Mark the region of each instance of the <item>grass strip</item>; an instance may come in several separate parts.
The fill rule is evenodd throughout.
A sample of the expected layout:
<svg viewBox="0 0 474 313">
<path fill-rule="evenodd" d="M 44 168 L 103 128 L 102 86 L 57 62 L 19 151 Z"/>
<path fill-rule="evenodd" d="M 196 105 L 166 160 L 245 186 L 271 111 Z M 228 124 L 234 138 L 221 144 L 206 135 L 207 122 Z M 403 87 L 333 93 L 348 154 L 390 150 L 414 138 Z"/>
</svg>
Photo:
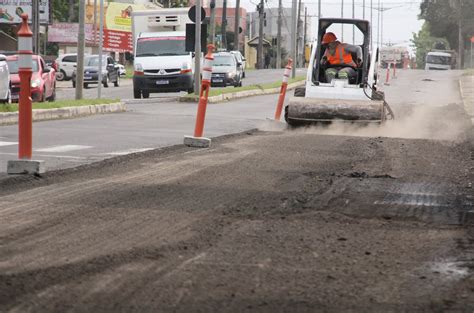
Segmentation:
<svg viewBox="0 0 474 313">
<path fill-rule="evenodd" d="M 257 90 L 263 90 L 277 88 L 281 86 L 282 82 L 280 81 L 270 83 L 262 84 L 257 84 L 249 85 L 241 87 L 217 88 L 211 88 L 209 92 L 209 97 L 216 96 L 224 94 L 233 93 L 242 91 Z M 289 80 L 289 84 L 304 80 L 307 76 L 298 76 Z M 189 94 L 183 97 L 191 98 L 195 98 L 196 96 L 192 94 Z"/>
<path fill-rule="evenodd" d="M 467 69 L 467 71 L 466 69 L 462 75 L 465 76 L 474 76 L 474 69 Z"/>
<path fill-rule="evenodd" d="M 121 101 L 118 99 L 83 99 L 81 100 L 61 100 L 53 102 L 33 103 L 33 109 L 53 109 L 67 107 L 83 106 L 92 105 L 106 104 L 115 103 Z M 0 103 L 0 112 L 18 112 L 18 104 L 9 104 L 5 105 Z"/>
</svg>

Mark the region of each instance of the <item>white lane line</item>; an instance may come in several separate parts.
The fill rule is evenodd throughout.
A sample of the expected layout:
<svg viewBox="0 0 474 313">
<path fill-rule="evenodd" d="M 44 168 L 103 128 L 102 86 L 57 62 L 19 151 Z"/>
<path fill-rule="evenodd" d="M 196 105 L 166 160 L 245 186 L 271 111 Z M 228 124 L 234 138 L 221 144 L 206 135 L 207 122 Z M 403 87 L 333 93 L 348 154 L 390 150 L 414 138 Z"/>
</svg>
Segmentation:
<svg viewBox="0 0 474 313">
<path fill-rule="evenodd" d="M 63 145 L 59 146 L 55 146 L 47 148 L 37 149 L 33 150 L 35 151 L 40 152 L 66 152 L 80 150 L 92 148 L 92 146 L 74 145 Z"/>
<path fill-rule="evenodd" d="M 153 148 L 142 148 L 140 149 L 132 149 L 121 151 L 112 152 L 108 153 L 104 153 L 104 155 L 108 155 L 117 156 L 130 154 L 135 153 L 143 152 L 151 150 L 153 150 Z"/>
<path fill-rule="evenodd" d="M 4 146 L 17 145 L 18 143 L 19 142 L 14 142 L 0 141 L 0 146 Z"/>
<path fill-rule="evenodd" d="M 37 159 L 37 157 L 52 158 L 61 158 L 70 159 L 85 160 L 92 159 L 88 157 L 66 156 L 64 155 L 47 155 L 37 154 L 33 154 L 33 159 Z M 6 153 L 0 152 L 0 155 L 7 155 L 16 156 L 19 154 L 17 153 Z"/>
</svg>

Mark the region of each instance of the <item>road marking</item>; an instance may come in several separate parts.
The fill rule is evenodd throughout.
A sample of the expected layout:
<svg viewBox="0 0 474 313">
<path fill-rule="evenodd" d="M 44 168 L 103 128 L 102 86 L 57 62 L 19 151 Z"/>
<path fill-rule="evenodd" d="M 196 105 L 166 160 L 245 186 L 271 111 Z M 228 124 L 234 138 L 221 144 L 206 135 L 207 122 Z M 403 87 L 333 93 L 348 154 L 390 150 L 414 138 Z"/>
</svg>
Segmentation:
<svg viewBox="0 0 474 313">
<path fill-rule="evenodd" d="M 69 159 L 86 160 L 91 158 L 85 157 L 70 156 L 60 155 L 49 155 L 35 154 L 34 153 L 33 158 L 39 157 L 52 158 L 62 158 Z M 0 155 L 7 155 L 16 156 L 19 154 L 17 153 L 8 153 L 0 152 Z"/>
<path fill-rule="evenodd" d="M 19 142 L 14 142 L 0 141 L 0 146 L 4 146 L 17 145 L 18 143 Z"/>
<path fill-rule="evenodd" d="M 112 152 L 108 153 L 103 153 L 106 155 L 118 156 L 130 154 L 135 153 L 143 152 L 153 150 L 153 148 L 142 148 L 140 149 L 128 149 L 128 150 Z"/>
<path fill-rule="evenodd" d="M 42 152 L 67 152 L 71 151 L 87 149 L 92 148 L 92 146 L 74 145 L 63 145 L 59 146 L 55 146 L 48 148 L 36 149 L 33 151 Z"/>
</svg>

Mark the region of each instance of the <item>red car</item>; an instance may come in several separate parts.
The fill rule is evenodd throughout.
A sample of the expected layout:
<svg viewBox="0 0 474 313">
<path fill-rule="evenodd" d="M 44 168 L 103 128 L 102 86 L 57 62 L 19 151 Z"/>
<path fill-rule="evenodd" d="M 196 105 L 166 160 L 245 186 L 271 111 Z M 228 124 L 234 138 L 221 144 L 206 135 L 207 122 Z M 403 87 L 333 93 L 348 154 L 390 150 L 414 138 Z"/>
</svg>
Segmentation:
<svg viewBox="0 0 474 313">
<path fill-rule="evenodd" d="M 55 80 L 56 71 L 52 68 L 47 66 L 41 56 L 33 55 L 31 85 L 31 97 L 33 101 L 43 102 L 47 100 L 50 101 L 54 101 L 56 96 L 55 87 L 56 89 L 56 78 Z M 13 101 L 18 101 L 20 90 L 20 78 L 18 72 L 18 55 L 7 56 L 7 61 L 11 77 L 11 96 Z"/>
</svg>

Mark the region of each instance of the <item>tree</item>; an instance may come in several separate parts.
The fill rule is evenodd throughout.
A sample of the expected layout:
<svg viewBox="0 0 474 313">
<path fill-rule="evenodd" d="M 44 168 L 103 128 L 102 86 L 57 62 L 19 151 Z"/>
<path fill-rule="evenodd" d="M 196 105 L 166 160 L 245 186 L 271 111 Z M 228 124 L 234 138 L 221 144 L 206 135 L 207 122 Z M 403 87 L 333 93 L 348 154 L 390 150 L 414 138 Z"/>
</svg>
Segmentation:
<svg viewBox="0 0 474 313">
<path fill-rule="evenodd" d="M 449 49 L 449 42 L 444 38 L 439 38 L 431 36 L 431 25 L 427 22 L 425 22 L 421 29 L 418 33 L 413 33 L 413 39 L 411 40 L 416 50 L 416 54 L 417 68 L 425 68 L 425 63 L 426 55 L 430 50 L 440 48 Z"/>
</svg>

